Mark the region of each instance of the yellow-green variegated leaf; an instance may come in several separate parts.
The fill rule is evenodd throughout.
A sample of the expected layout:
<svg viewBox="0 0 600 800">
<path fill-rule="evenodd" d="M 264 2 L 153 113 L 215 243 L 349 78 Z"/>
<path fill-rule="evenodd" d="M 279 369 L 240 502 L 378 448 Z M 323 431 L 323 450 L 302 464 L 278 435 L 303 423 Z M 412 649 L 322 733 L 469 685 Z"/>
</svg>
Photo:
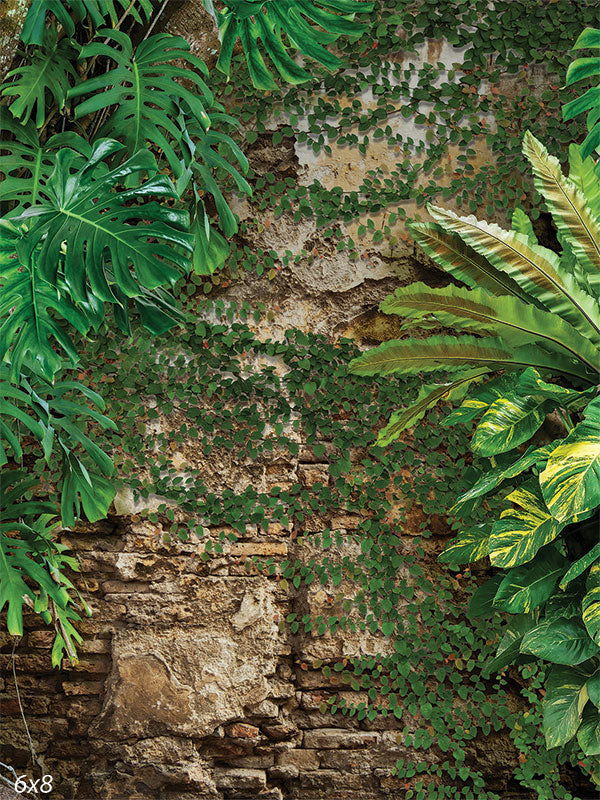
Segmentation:
<svg viewBox="0 0 600 800">
<path fill-rule="evenodd" d="M 499 397 L 503 396 L 515 386 L 518 380 L 518 375 L 512 371 L 498 376 L 471 390 L 461 406 L 450 413 L 440 424 L 448 426 L 460 423 L 469 423 L 485 410 Z"/>
<path fill-rule="evenodd" d="M 414 283 L 408 286 L 399 288 L 381 303 L 380 310 L 387 314 L 396 314 L 415 320 L 433 316 L 442 324 L 460 331 L 466 331 L 484 335 L 498 335 L 504 341 L 513 345 L 543 341 L 546 345 L 567 358 L 583 361 L 592 373 L 598 373 L 600 362 L 599 350 L 568 323 L 547 311 L 539 309 L 515 297 L 491 295 L 482 289 L 469 289 L 452 285 L 439 289 L 432 288 L 423 283 Z"/>
<path fill-rule="evenodd" d="M 600 708 L 600 668 L 589 678 L 586 685 L 590 700 L 597 708 Z"/>
<path fill-rule="evenodd" d="M 504 630 L 495 657 L 486 663 L 483 670 L 483 677 L 487 678 L 492 674 L 518 661 L 522 661 L 523 657 L 520 652 L 520 646 L 524 636 L 535 624 L 533 614 L 518 614 L 511 618 L 509 624 Z"/>
<path fill-rule="evenodd" d="M 548 508 L 557 520 L 565 522 L 585 518 L 600 504 L 600 398 L 596 398 L 587 407 L 584 420 L 578 424 L 550 455 L 546 467 L 540 476 L 541 489 Z"/>
<path fill-rule="evenodd" d="M 524 396 L 515 391 L 495 401 L 484 414 L 475 431 L 471 443 L 473 451 L 483 456 L 493 456 L 510 450 L 529 440 L 534 433 L 540 428 L 544 421 L 546 415 L 552 408 L 547 399 L 529 396 Z"/>
<path fill-rule="evenodd" d="M 398 412 L 393 413 L 389 422 L 378 434 L 377 445 L 382 447 L 386 446 L 396 439 L 405 430 L 411 427 L 425 415 L 427 411 L 441 401 L 457 401 L 461 399 L 470 386 L 489 373 L 487 369 L 469 370 L 452 382 L 440 384 L 421 386 L 419 393 L 414 403 Z"/>
<path fill-rule="evenodd" d="M 573 143 L 569 145 L 569 164 L 570 168 L 569 177 L 576 185 L 579 190 L 584 194 L 587 204 L 590 210 L 596 217 L 600 217 L 600 182 L 596 173 L 594 160 L 590 157 L 583 159 L 581 155 L 581 147 L 577 144 Z"/>
<path fill-rule="evenodd" d="M 598 647 L 590 637 L 581 621 L 575 618 L 560 618 L 542 622 L 525 635 L 521 644 L 521 653 L 531 654 L 556 664 L 576 666 L 597 655 Z"/>
<path fill-rule="evenodd" d="M 441 562 L 448 563 L 454 565 L 469 563 L 480 559 L 488 555 L 488 543 L 490 528 L 489 524 L 474 524 L 474 525 L 451 540 L 445 549 L 437 559 Z"/>
<path fill-rule="evenodd" d="M 533 481 L 518 488 L 508 495 L 506 500 L 519 507 L 506 509 L 493 525 L 489 541 L 489 555 L 492 565 L 506 568 L 520 565 L 532 560 L 541 548 L 555 539 L 564 526 L 555 520 L 546 507 L 538 487 Z"/>
<path fill-rule="evenodd" d="M 519 458 L 512 464 L 508 466 L 504 464 L 485 471 L 477 481 L 469 490 L 459 497 L 457 501 L 450 511 L 452 513 L 465 503 L 486 494 L 502 484 L 505 480 L 509 480 L 521 474 L 534 465 L 545 464 L 551 451 L 556 447 L 556 442 L 539 448 L 531 447 Z"/>
<path fill-rule="evenodd" d="M 583 364 L 562 359 L 558 355 L 529 344 L 510 349 L 499 339 L 481 339 L 468 335 L 456 337 L 442 335 L 421 339 L 394 340 L 388 341 L 352 360 L 349 366 L 350 373 L 362 375 L 385 375 L 395 373 L 408 375 L 441 369 L 452 371 L 466 366 L 499 369 L 517 369 L 530 366 L 549 369 L 580 378 L 589 378 Z"/>
<path fill-rule="evenodd" d="M 600 225 L 597 217 L 586 202 L 586 198 L 574 182 L 564 176 L 558 159 L 550 155 L 544 146 L 530 132 L 526 130 L 523 143 L 523 152 L 530 162 L 533 170 L 536 189 L 542 194 L 552 214 L 559 233 L 568 241 L 575 255 L 584 268 L 591 272 L 590 279 L 593 285 L 600 284 Z"/>
<path fill-rule="evenodd" d="M 584 711 L 580 727 L 577 733 L 577 739 L 579 745 L 586 756 L 596 756 L 600 755 L 600 715 L 595 707 L 589 704 Z"/>
<path fill-rule="evenodd" d="M 565 744 L 575 736 L 580 724 L 584 707 L 588 700 L 588 695 L 586 683 L 593 671 L 584 665 L 579 667 L 555 666 L 551 668 L 546 684 L 546 692 L 544 700 L 544 708 L 543 727 L 547 745 L 549 749 Z"/>
<path fill-rule="evenodd" d="M 429 257 L 438 265 L 454 277 L 471 287 L 484 289 L 494 295 L 513 295 L 530 302 L 534 302 L 526 292 L 511 278 L 494 267 L 474 249 L 466 244 L 458 235 L 447 231 L 441 226 L 434 223 L 414 223 L 408 227 L 415 240 Z"/>
<path fill-rule="evenodd" d="M 596 563 L 591 567 L 586 584 L 586 593 L 582 602 L 582 617 L 590 637 L 593 639 L 597 646 L 600 646 L 600 563 Z"/>
<path fill-rule="evenodd" d="M 523 290 L 535 297 L 549 310 L 558 315 L 575 327 L 581 334 L 596 344 L 600 343 L 600 313 L 597 302 L 580 287 L 576 280 L 568 271 L 561 269 L 559 256 L 551 250 L 531 243 L 524 234 L 504 230 L 494 223 L 477 220 L 474 216 L 461 217 L 450 211 L 429 205 L 430 214 L 442 225 L 461 236 L 465 242 L 483 255 L 497 268 L 515 280 Z"/>
<path fill-rule="evenodd" d="M 494 606 L 499 609 L 511 613 L 528 613 L 546 601 L 551 595 L 555 585 L 566 569 L 568 562 L 557 550 L 550 546 L 540 551 L 536 559 L 521 566 L 511 568 L 502 581 L 494 601 Z"/>
<path fill-rule="evenodd" d="M 563 591 L 569 583 L 578 577 L 584 572 L 593 564 L 600 559 L 600 541 L 587 553 L 579 559 L 572 565 L 564 576 L 560 583 L 560 587 Z"/>
<path fill-rule="evenodd" d="M 552 401 L 557 406 L 572 408 L 582 407 L 595 397 L 597 387 L 593 386 L 583 391 L 579 391 L 544 381 L 538 371 L 530 367 L 520 376 L 517 386 L 517 391 L 523 394 L 545 398 Z"/>
</svg>

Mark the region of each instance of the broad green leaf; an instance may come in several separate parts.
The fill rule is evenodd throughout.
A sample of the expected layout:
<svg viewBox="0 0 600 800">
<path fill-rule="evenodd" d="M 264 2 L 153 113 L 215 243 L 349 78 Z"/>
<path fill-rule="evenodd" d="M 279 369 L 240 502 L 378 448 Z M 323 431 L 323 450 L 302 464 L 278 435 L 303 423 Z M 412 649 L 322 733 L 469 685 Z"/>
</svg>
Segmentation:
<svg viewBox="0 0 600 800">
<path fill-rule="evenodd" d="M 518 233 L 524 234 L 531 243 L 535 245 L 539 243 L 535 234 L 531 220 L 527 215 L 520 207 L 516 207 L 513 212 L 511 219 L 511 226 L 512 230 Z"/>
<path fill-rule="evenodd" d="M 427 319 L 432 316 L 442 324 L 460 331 L 501 337 L 503 342 L 517 345 L 543 341 L 548 347 L 567 355 L 569 359 L 580 359 L 588 366 L 592 374 L 599 374 L 599 351 L 591 342 L 580 334 L 570 325 L 555 315 L 526 303 L 519 298 L 505 296 L 495 297 L 482 289 L 468 289 L 452 285 L 439 289 L 432 288 L 423 283 L 414 283 L 406 287 L 400 287 L 380 304 L 380 310 L 387 314 L 397 314 L 413 320 Z"/>
<path fill-rule="evenodd" d="M 488 370 L 473 370 L 465 373 L 452 382 L 433 385 L 422 385 L 414 403 L 406 408 L 394 413 L 385 427 L 379 431 L 376 445 L 383 447 L 388 445 L 394 440 L 405 430 L 411 427 L 425 415 L 427 411 L 441 401 L 456 401 L 462 398 L 470 386 L 488 374 Z"/>
<path fill-rule="evenodd" d="M 520 646 L 524 636 L 535 625 L 533 615 L 529 614 L 518 614 L 511 618 L 509 625 L 504 628 L 503 635 L 497 650 L 495 657 L 486 663 L 482 671 L 483 677 L 488 677 L 492 674 L 499 671 L 516 662 L 521 663 L 531 659 L 520 652 Z"/>
<path fill-rule="evenodd" d="M 600 105 L 600 86 L 593 86 L 581 96 L 563 106 L 563 120 L 569 120 L 583 112 L 588 111 L 588 134 L 581 147 L 581 154 L 583 158 L 590 156 L 600 145 L 600 122 L 597 112 Z M 583 79 L 597 78 L 599 73 L 598 66 L 600 60 L 596 57 L 576 59 L 567 69 L 566 85 L 569 86 Z M 588 27 L 583 31 L 574 45 L 574 49 L 598 48 L 600 39 L 600 30 Z"/>
<path fill-rule="evenodd" d="M 413 223 L 409 229 L 416 241 L 425 252 L 439 266 L 456 278 L 472 288 L 481 288 L 495 295 L 513 295 L 529 302 L 535 302 L 515 281 L 494 267 L 474 249 L 470 247 L 456 234 L 447 232 L 443 227 L 435 223 Z"/>
<path fill-rule="evenodd" d="M 600 708 L 600 670 L 599 670 L 587 680 L 586 686 L 590 700 L 597 708 Z"/>
<path fill-rule="evenodd" d="M 56 154 L 61 147 L 68 147 L 79 153 L 82 157 L 76 167 L 83 167 L 91 154 L 91 146 L 81 137 L 73 132 L 52 135 L 44 144 L 40 143 L 39 134 L 32 120 L 23 125 L 6 114 L 0 114 L 0 176 L 0 201 L 11 203 L 11 209 L 6 216 L 14 217 L 28 206 L 35 205 L 54 169 Z M 6 139 L 7 135 L 12 135 L 11 140 Z"/>
<path fill-rule="evenodd" d="M 550 453 L 556 446 L 555 442 L 540 448 L 530 447 L 522 456 L 509 466 L 503 465 L 487 470 L 483 474 L 469 490 L 459 497 L 457 501 L 450 511 L 452 512 L 464 504 L 491 491 L 501 485 L 505 480 L 509 480 L 521 474 L 534 465 L 545 464 Z"/>
<path fill-rule="evenodd" d="M 550 400 L 557 406 L 561 406 L 565 408 L 577 408 L 586 404 L 593 399 L 597 391 L 595 386 L 583 391 L 579 391 L 544 381 L 537 370 L 529 367 L 519 378 L 517 385 L 517 391 L 524 394 Z"/>
<path fill-rule="evenodd" d="M 581 725 L 577 733 L 577 737 L 578 743 L 586 756 L 596 756 L 600 755 L 600 715 L 595 707 L 589 704 L 584 711 L 582 718 Z"/>
<path fill-rule="evenodd" d="M 73 8 L 79 21 L 84 21 L 88 15 L 94 27 L 99 27 L 108 15 L 111 22 L 114 26 L 123 12 L 129 13 L 138 23 L 142 23 L 142 18 L 138 12 L 138 8 L 143 12 L 145 20 L 148 20 L 152 12 L 152 0 L 138 0 L 133 4 L 128 0 L 33 0 L 30 6 L 21 31 L 21 38 L 24 43 L 41 45 L 43 38 L 47 13 L 52 13 L 64 28 L 67 35 L 72 36 L 76 30 L 67 6 Z"/>
<path fill-rule="evenodd" d="M 493 525 L 489 541 L 489 554 L 492 565 L 505 568 L 517 566 L 531 561 L 540 549 L 554 540 L 565 526 L 555 520 L 546 507 L 537 484 L 533 481 L 509 493 L 506 499 L 519 507 L 505 510 Z"/>
<path fill-rule="evenodd" d="M 315 60 L 330 70 L 341 67 L 342 61 L 324 46 L 333 43 L 340 35 L 358 35 L 365 29 L 351 18 L 355 13 L 372 11 L 373 3 L 354 0 L 287 0 L 279 0 L 275 3 L 262 0 L 227 0 L 222 12 L 215 10 L 212 0 L 204 0 L 204 5 L 214 16 L 219 27 L 221 42 L 221 50 L 217 65 L 227 76 L 231 75 L 231 58 L 236 40 L 240 37 L 253 85 L 260 89 L 271 90 L 278 88 L 261 52 L 261 47 L 283 79 L 291 83 L 299 83 L 309 79 L 312 75 L 295 62 L 284 43 L 284 35 L 302 54 Z"/>
<path fill-rule="evenodd" d="M 550 455 L 546 466 L 540 477 L 541 489 L 548 508 L 556 519 L 562 522 L 572 521 L 583 518 L 591 513 L 600 503 L 600 397 L 588 404 L 585 413 L 585 419 L 577 425 Z"/>
<path fill-rule="evenodd" d="M 90 326 L 85 317 L 65 295 L 61 296 L 56 287 L 44 280 L 40 273 L 36 254 L 32 253 L 27 261 L 20 260 L 24 249 L 21 233 L 7 220 L 0 220 L 0 277 L 2 281 L 2 297 L 0 301 L 0 361 L 10 352 L 13 381 L 17 376 L 26 357 L 38 361 L 46 377 L 51 380 L 63 361 L 54 347 L 62 348 L 74 366 L 79 359 L 78 353 L 64 326 L 57 321 L 62 318 L 82 334 L 86 334 Z M 13 256 L 3 264 L 3 254 L 12 252 Z"/>
<path fill-rule="evenodd" d="M 531 654 L 556 664 L 576 666 L 593 657 L 598 653 L 598 647 L 589 636 L 583 624 L 575 618 L 559 618 L 549 621 L 545 621 L 535 627 L 524 636 L 521 645 L 521 652 Z"/>
<path fill-rule="evenodd" d="M 448 371 L 459 369 L 463 366 L 517 369 L 530 366 L 552 369 L 585 378 L 587 374 L 578 364 L 563 362 L 556 353 L 550 354 L 532 345 L 525 345 L 511 350 L 499 339 L 480 339 L 466 335 L 461 337 L 443 336 L 432 336 L 427 339 L 390 340 L 352 360 L 349 367 L 351 373 L 362 375 L 385 375 L 395 373 L 409 375 L 441 369 Z"/>
<path fill-rule="evenodd" d="M 576 617 L 581 620 L 581 600 L 584 587 L 582 582 L 576 580 L 565 590 L 557 588 L 548 599 L 544 607 L 544 618 L 548 621 L 559 618 L 567 618 Z"/>
<path fill-rule="evenodd" d="M 0 92 L 3 97 L 17 97 L 9 105 L 12 116 L 24 123 L 35 116 L 35 125 L 40 129 L 46 120 L 46 95 L 50 95 L 60 110 L 64 107 L 70 82 L 77 80 L 77 74 L 71 62 L 77 58 L 77 44 L 68 38 L 58 39 L 56 28 L 46 28 L 43 47 L 35 50 L 30 63 L 17 67 L 9 72 Z"/>
<path fill-rule="evenodd" d="M 489 524 L 475 524 L 468 529 L 452 539 L 438 558 L 438 561 L 455 565 L 473 562 L 488 555 L 488 541 L 490 532 L 490 528 Z"/>
<path fill-rule="evenodd" d="M 600 541 L 586 554 L 575 562 L 566 573 L 560 583 L 560 588 L 563 589 L 573 580 L 578 577 L 600 558 Z"/>
<path fill-rule="evenodd" d="M 442 420 L 441 424 L 445 426 L 470 422 L 491 405 L 494 401 L 508 392 L 515 386 L 518 380 L 518 373 L 506 373 L 498 376 L 471 390 L 461 405 Z"/>
<path fill-rule="evenodd" d="M 600 313 L 597 302 L 580 287 L 574 277 L 560 267 L 560 259 L 552 250 L 530 243 L 526 236 L 512 231 L 505 231 L 496 224 L 478 220 L 473 216 L 461 217 L 448 210 L 430 206 L 430 213 L 441 224 L 460 235 L 467 243 L 483 255 L 498 269 L 510 276 L 527 292 L 539 300 L 550 311 L 559 316 L 596 344 L 600 343 Z"/>
<path fill-rule="evenodd" d="M 590 637 L 593 639 L 597 646 L 600 646 L 600 563 L 595 563 L 591 568 L 587 578 L 586 589 L 586 593 L 582 602 L 582 617 Z"/>
<path fill-rule="evenodd" d="M 165 33 L 154 34 L 141 42 L 134 53 L 131 39 L 122 31 L 101 28 L 97 33 L 119 46 L 94 41 L 83 47 L 80 58 L 84 59 L 100 56 L 118 64 L 113 69 L 79 83 L 69 91 L 69 99 L 75 99 L 85 95 L 89 97 L 75 107 L 75 118 L 79 119 L 89 114 L 113 107 L 114 109 L 98 133 L 99 138 L 123 139 L 129 156 L 149 146 L 159 147 L 163 152 L 173 172 L 177 178 L 181 173 L 180 157 L 174 150 L 181 138 L 181 132 L 177 122 L 180 104 L 184 105 L 189 123 L 196 121 L 205 130 L 212 124 L 206 108 L 215 102 L 212 93 L 201 76 L 208 73 L 204 63 L 190 52 L 190 46 L 184 39 Z M 186 63 L 186 68 L 172 64 L 176 60 Z M 193 91 L 182 84 L 182 80 L 193 85 Z"/>
<path fill-rule="evenodd" d="M 15 220 L 30 223 L 27 239 L 31 249 L 42 242 L 39 261 L 42 277 L 55 286 L 62 247 L 66 248 L 64 277 L 73 301 L 88 301 L 88 287 L 97 299 L 110 302 L 116 301 L 109 285 L 113 280 L 125 296 L 132 297 L 142 294 L 141 286 L 147 289 L 173 283 L 190 268 L 192 238 L 188 232 L 189 218 L 188 213 L 149 201 L 153 197 L 178 199 L 173 185 L 165 175 L 155 175 L 156 166 L 153 156 L 146 150 L 140 151 L 118 167 L 100 174 L 95 168 L 107 158 L 124 147 L 113 140 L 101 140 L 95 144 L 88 165 L 73 175 L 69 171 L 76 154 L 70 149 L 61 150 L 57 156 L 56 167 L 45 188 L 48 199 L 27 210 Z M 135 188 L 119 191 L 117 187 L 133 176 L 137 177 L 143 172 L 150 174 L 150 178 Z M 107 269 L 110 258 L 110 273 Z"/>
<path fill-rule="evenodd" d="M 492 616 L 497 612 L 493 605 L 493 600 L 497 592 L 503 577 L 500 573 L 487 580 L 476 589 L 469 603 L 468 610 L 468 618 L 475 618 Z"/>
<path fill-rule="evenodd" d="M 575 183 L 563 175 L 558 159 L 550 155 L 546 148 L 527 130 L 524 136 L 523 151 L 533 167 L 536 190 L 543 196 L 552 214 L 559 233 L 567 240 L 580 263 L 589 271 L 590 282 L 592 286 L 600 286 L 600 226 L 598 218 L 587 203 L 585 195 L 580 191 Z M 595 60 L 600 66 L 600 59 Z"/>
<path fill-rule="evenodd" d="M 591 672 L 585 667 L 553 666 L 550 671 L 546 684 L 546 692 L 544 700 L 544 711 L 543 726 L 547 747 L 551 748 L 563 745 L 574 737 L 579 727 L 583 709 L 588 699 L 586 684 Z"/>
<path fill-rule="evenodd" d="M 583 159 L 581 155 L 581 149 L 579 145 L 572 143 L 569 146 L 569 162 L 570 168 L 569 177 L 583 194 L 590 210 L 597 218 L 600 217 L 600 182 L 594 168 L 595 166 L 594 160 L 590 157 Z"/>
<path fill-rule="evenodd" d="M 492 456 L 509 451 L 528 441 L 543 423 L 546 415 L 552 408 L 549 401 L 544 398 L 522 395 L 516 391 L 497 400 L 486 410 L 478 424 L 472 439 L 472 450 L 482 456 Z"/>
<path fill-rule="evenodd" d="M 512 613 L 519 613 L 530 612 L 546 601 L 550 596 L 556 584 L 566 569 L 568 561 L 551 545 L 539 551 L 534 560 L 521 566 L 511 568 L 502 581 L 494 602 L 495 608 Z"/>
</svg>

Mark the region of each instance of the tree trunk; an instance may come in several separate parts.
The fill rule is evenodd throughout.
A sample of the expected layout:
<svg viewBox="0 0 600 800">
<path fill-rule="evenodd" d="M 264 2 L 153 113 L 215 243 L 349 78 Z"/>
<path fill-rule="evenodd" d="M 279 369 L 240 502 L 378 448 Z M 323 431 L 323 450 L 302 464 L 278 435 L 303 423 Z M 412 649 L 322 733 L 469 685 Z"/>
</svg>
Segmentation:
<svg viewBox="0 0 600 800">
<path fill-rule="evenodd" d="M 3 80 L 12 63 L 17 46 L 19 42 L 20 32 L 30 4 L 28 0 L 3 0 L 0 3 L 0 80 Z"/>
</svg>

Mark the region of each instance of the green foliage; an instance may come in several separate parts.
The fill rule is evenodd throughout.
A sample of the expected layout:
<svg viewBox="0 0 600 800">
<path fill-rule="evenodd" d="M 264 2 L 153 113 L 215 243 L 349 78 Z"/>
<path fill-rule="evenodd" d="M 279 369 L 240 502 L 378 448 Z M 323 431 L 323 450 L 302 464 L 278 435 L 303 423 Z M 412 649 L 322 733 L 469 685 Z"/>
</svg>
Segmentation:
<svg viewBox="0 0 600 800">
<path fill-rule="evenodd" d="M 581 147 L 581 153 L 583 160 L 600 148 L 600 86 L 592 86 L 579 97 L 563 105 L 563 118 L 568 121 L 587 111 L 587 127 L 589 132 Z M 566 85 L 570 86 L 583 80 L 589 81 L 590 78 L 597 79 L 600 69 L 600 57 L 595 56 L 576 59 L 569 67 L 566 78 Z M 600 46 L 600 30 L 593 28 L 586 28 L 580 35 L 572 49 L 592 49 L 597 50 Z"/>
<path fill-rule="evenodd" d="M 212 0 L 204 0 L 205 8 L 212 13 L 219 28 L 221 48 L 217 65 L 227 76 L 231 76 L 231 61 L 236 40 L 241 40 L 250 76 L 255 87 L 264 90 L 274 90 L 278 88 L 261 52 L 261 44 L 273 65 L 283 80 L 292 84 L 307 82 L 312 74 L 299 65 L 289 54 L 285 39 L 295 48 L 331 71 L 343 65 L 343 61 L 325 47 L 343 35 L 360 36 L 366 28 L 355 23 L 353 18 L 356 13 L 373 11 L 373 3 L 351 0 L 226 0 L 223 11 L 216 10 Z"/>
<path fill-rule="evenodd" d="M 69 39 L 58 39 L 58 32 L 56 28 L 46 28 L 43 46 L 35 51 L 31 63 L 12 69 L 5 78 L 12 80 L 2 85 L 1 96 L 17 97 L 9 105 L 12 116 L 24 123 L 35 117 L 35 124 L 39 129 L 44 124 L 46 117 L 47 94 L 60 110 L 64 107 L 70 83 L 77 77 L 72 62 L 77 54 L 76 45 Z"/>
<path fill-rule="evenodd" d="M 141 23 L 143 19 L 148 20 L 152 12 L 152 0 L 136 0 L 135 5 L 128 0 L 35 0 L 31 4 L 26 17 L 21 34 L 23 43 L 41 45 L 43 40 L 46 29 L 47 14 L 51 13 L 64 29 L 68 36 L 73 36 L 75 32 L 75 20 L 83 22 L 89 19 L 95 28 L 101 26 L 108 16 L 113 27 L 119 22 L 118 13 L 129 13 L 136 21 Z"/>
<path fill-rule="evenodd" d="M 589 177 L 596 167 L 573 146 L 570 178 L 564 177 L 557 160 L 528 132 L 523 149 L 534 171 L 536 186 L 556 220 L 561 255 L 539 245 L 528 217 L 519 209 L 514 213 L 512 231 L 433 207 L 431 212 L 439 226 L 414 225 L 416 238 L 443 268 L 468 286 L 432 289 L 421 283 L 399 289 L 379 306 L 382 312 L 405 317 L 417 326 L 437 324 L 452 328 L 459 335 L 390 341 L 360 356 L 350 366 L 355 374 L 413 374 L 443 367 L 452 371 L 452 380 L 469 384 L 474 368 L 507 369 L 507 374 L 475 388 L 446 423 L 469 422 L 480 416 L 470 443 L 475 454 L 492 459 L 493 469 L 460 498 L 454 509 L 468 506 L 518 477 L 520 485 L 504 498 L 509 505 L 492 525 L 470 526 L 450 543 L 439 559 L 455 566 L 489 556 L 492 564 L 507 571 L 490 593 L 491 607 L 515 616 L 487 670 L 496 670 L 529 656 L 570 667 L 596 665 L 600 640 L 600 599 L 597 554 L 592 546 L 600 504 L 600 404 L 595 396 L 600 362 L 598 303 L 600 296 L 600 225 L 596 186 Z M 573 690 L 571 699 L 550 677 L 544 726 L 549 747 L 569 741 L 577 732 L 587 697 Z M 397 414 L 380 434 L 380 441 L 389 442 L 407 428 L 423 409 L 443 397 L 447 384 L 429 385 L 414 407 Z M 524 454 L 517 449 L 536 439 L 549 414 L 559 413 L 567 436 L 541 448 L 532 443 Z M 589 743 L 588 756 L 594 755 L 597 739 L 588 718 L 579 742 Z M 547 381 L 560 374 L 571 386 Z M 570 583 L 569 598 L 562 593 Z M 585 585 L 579 578 L 587 572 Z"/>
</svg>

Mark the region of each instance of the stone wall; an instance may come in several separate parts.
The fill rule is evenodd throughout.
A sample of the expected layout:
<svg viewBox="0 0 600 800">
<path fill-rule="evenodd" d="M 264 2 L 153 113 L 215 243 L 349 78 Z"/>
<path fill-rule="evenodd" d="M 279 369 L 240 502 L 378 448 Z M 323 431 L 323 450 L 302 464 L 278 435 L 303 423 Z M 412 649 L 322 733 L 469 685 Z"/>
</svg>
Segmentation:
<svg viewBox="0 0 600 800">
<path fill-rule="evenodd" d="M 334 677 L 327 679 L 315 664 L 333 664 L 341 657 L 382 653 L 393 646 L 388 638 L 365 633 L 292 634 L 285 622 L 287 613 L 334 613 L 337 600 L 321 587 L 283 588 L 277 576 L 267 577 L 248 562 L 251 557 L 306 558 L 307 545 L 299 543 L 298 532 L 278 525 L 248 527 L 244 536 L 207 562 L 201 559 L 198 541 L 166 541 L 166 529 L 142 519 L 126 496 L 120 496 L 113 516 L 101 524 L 79 528 L 64 537 L 82 561 L 77 582 L 94 613 L 79 625 L 83 638 L 78 666 L 52 670 L 49 651 L 54 634 L 33 617 L 26 619 L 26 633 L 13 658 L 23 707 L 35 752 L 34 766 L 12 676 L 10 636 L 2 632 L 2 717 L 0 721 L 1 759 L 22 775 L 53 775 L 55 800 L 252 800 L 401 800 L 408 788 L 391 775 L 397 758 L 416 761 L 417 755 L 397 742 L 398 731 L 416 725 L 415 719 L 378 718 L 372 722 L 341 715 L 323 715 L 321 708 L 331 693 L 346 693 Z M 313 220 L 297 224 L 285 215 L 277 220 L 260 213 L 261 229 L 246 236 L 245 244 L 295 253 L 319 247 L 319 258 L 309 266 L 304 260 L 269 282 L 251 276 L 222 293 L 225 299 L 263 301 L 272 314 L 254 328 L 260 336 L 276 338 L 291 326 L 326 334 L 333 340 L 342 335 L 362 336 L 366 320 L 376 324 L 369 337 L 387 339 L 389 323 L 374 313 L 379 301 L 398 284 L 419 278 L 437 284 L 442 277 L 411 243 L 368 245 L 355 262 L 320 240 Z M 318 158 L 287 138 L 276 148 L 266 133 L 247 149 L 254 172 L 287 175 L 308 186 L 316 176 L 325 185 L 357 191 L 368 169 L 386 158 L 385 145 L 371 144 L 366 157 L 348 149 Z M 316 457 L 299 436 L 299 457 L 292 461 L 276 453 L 271 460 L 229 470 L 221 464 L 223 484 L 236 489 L 243 481 L 267 486 L 328 481 L 327 462 Z M 518 793 L 510 778 L 519 757 L 506 730 L 469 744 L 466 758 L 484 774 L 487 789 L 514 798 Z M 196 8 L 190 17 L 183 6 L 173 9 L 168 23 L 172 31 L 193 39 L 195 52 L 214 61 L 214 32 Z M 425 570 L 437 572 L 436 558 L 450 532 L 441 518 L 429 519 L 415 506 L 402 531 L 403 538 L 418 535 L 425 520 L 437 535 L 426 541 Z M 442 42 L 428 42 L 422 47 L 422 61 L 456 61 L 461 55 Z M 359 525 L 357 516 L 322 520 L 323 526 L 351 533 Z M 258 211 L 245 201 L 235 208 L 241 218 L 255 218 Z M 434 746 L 417 757 L 444 762 L 446 755 Z M 474 145 L 482 161 L 489 157 L 484 137 Z M 521 703 L 516 684 L 510 700 L 515 708 Z M 398 115 L 392 124 L 407 125 Z M 357 692 L 346 692 L 357 703 Z M 205 532 L 216 537 L 220 528 Z"/>
<path fill-rule="evenodd" d="M 334 664 L 340 657 L 384 653 L 393 645 L 387 637 L 370 633 L 292 634 L 283 621 L 289 612 L 336 613 L 337 600 L 321 586 L 283 589 L 277 576 L 266 577 L 247 561 L 252 557 L 306 557 L 307 544 L 299 544 L 296 533 L 274 523 L 267 529 L 249 525 L 244 536 L 209 561 L 200 560 L 198 540 L 166 543 L 163 527 L 131 514 L 111 517 L 101 525 L 82 527 L 65 539 L 80 557 L 82 572 L 76 581 L 94 613 L 79 626 L 84 638 L 77 667 L 52 670 L 49 658 L 53 634 L 33 617 L 26 622 L 27 634 L 16 649 L 15 664 L 21 697 L 37 758 L 34 774 L 52 774 L 56 788 L 51 797 L 78 800 L 251 800 L 360 800 L 402 798 L 405 787 L 391 774 L 397 758 L 416 759 L 415 752 L 397 743 L 398 731 L 419 724 L 409 716 L 357 722 L 355 717 L 324 715 L 320 708 L 333 691 L 356 703 L 362 698 L 322 674 L 316 664 Z M 0 740 L 3 759 L 21 774 L 32 775 L 30 755 L 10 667 L 10 641 L 5 633 L 2 659 L 4 684 Z M 489 790 L 506 791 L 518 756 L 506 731 L 471 745 L 467 759 L 484 773 Z M 285 463 L 279 458 L 259 464 L 262 483 L 327 481 L 326 463 L 315 458 L 311 448 L 302 446 L 297 460 Z M 441 519 L 432 521 L 438 534 L 425 542 L 427 574 L 441 569 L 434 561 L 449 533 Z M 358 526 L 359 517 L 348 515 L 324 520 L 323 524 L 348 534 Z M 410 515 L 403 536 L 418 535 L 424 515 L 417 505 Z M 447 756 L 434 747 L 418 758 L 442 762 Z M 216 538 L 220 528 L 205 533 Z"/>
</svg>

